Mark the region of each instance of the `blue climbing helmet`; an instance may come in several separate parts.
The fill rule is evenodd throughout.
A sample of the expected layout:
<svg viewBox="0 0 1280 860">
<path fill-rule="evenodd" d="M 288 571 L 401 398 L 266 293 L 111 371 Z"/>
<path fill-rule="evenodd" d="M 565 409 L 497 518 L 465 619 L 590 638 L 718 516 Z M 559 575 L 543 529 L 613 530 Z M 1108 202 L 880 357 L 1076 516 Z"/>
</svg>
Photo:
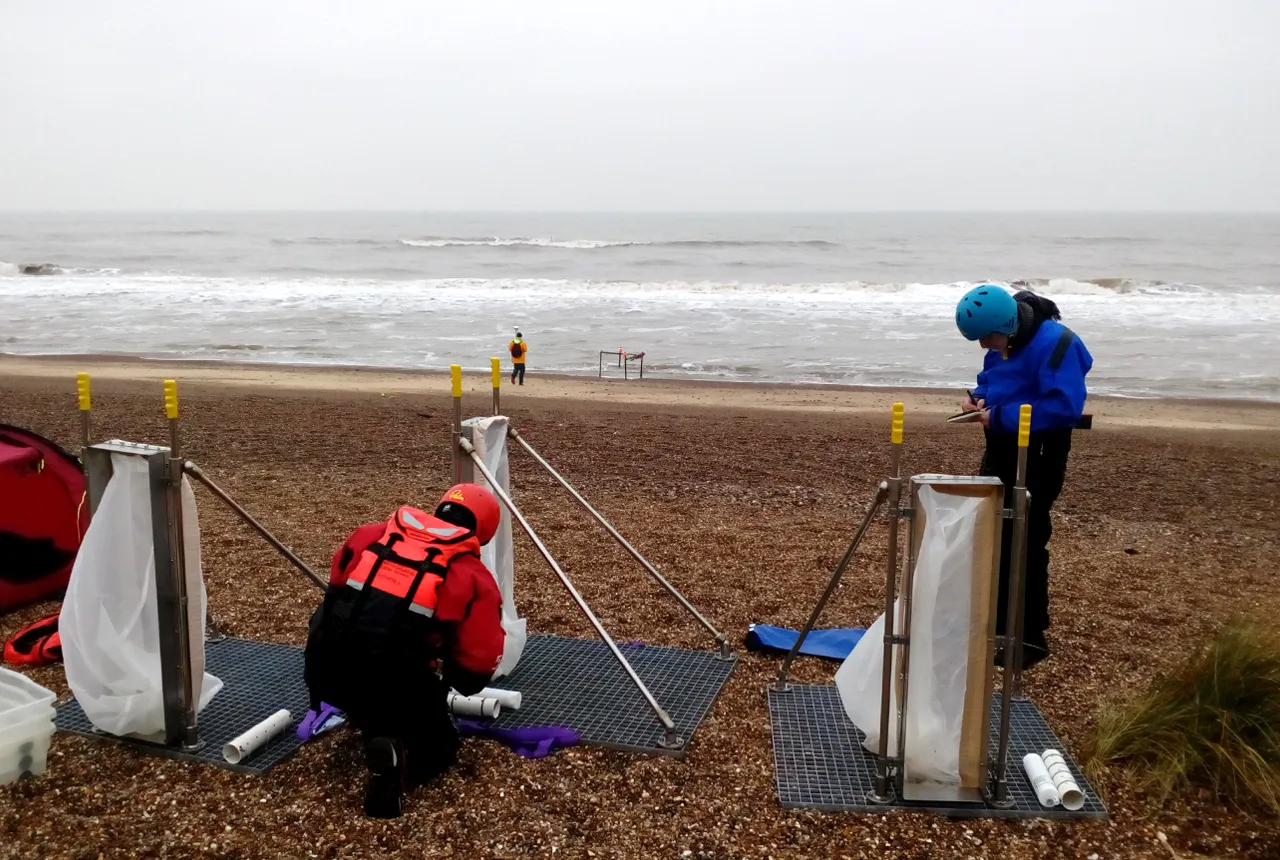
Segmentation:
<svg viewBox="0 0 1280 860">
<path fill-rule="evenodd" d="M 1008 291 L 996 285 L 986 284 L 971 288 L 960 300 L 956 309 L 956 323 L 963 336 L 970 341 L 975 341 L 994 333 L 1012 334 L 1017 330 L 1018 320 L 1017 302 Z"/>
</svg>

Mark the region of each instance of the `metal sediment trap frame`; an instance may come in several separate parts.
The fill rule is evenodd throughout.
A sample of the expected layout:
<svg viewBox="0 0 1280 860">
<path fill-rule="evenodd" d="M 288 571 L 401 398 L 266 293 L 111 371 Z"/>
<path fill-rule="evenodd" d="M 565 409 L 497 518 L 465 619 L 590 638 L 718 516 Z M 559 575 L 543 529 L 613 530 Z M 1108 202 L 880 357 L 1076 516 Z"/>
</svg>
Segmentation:
<svg viewBox="0 0 1280 860">
<path fill-rule="evenodd" d="M 76 377 L 82 429 L 81 461 L 85 470 L 90 516 L 95 514 L 113 474 L 112 455 L 138 456 L 148 463 L 164 722 L 164 731 L 151 736 L 114 735 L 94 727 L 74 698 L 58 707 L 56 721 L 58 729 L 91 738 L 116 741 L 149 752 L 258 774 L 292 754 L 301 744 L 292 730 L 310 705 L 301 672 L 301 649 L 215 635 L 207 638 L 205 667 L 223 680 L 223 687 L 197 717 L 194 670 L 190 659 L 192 638 L 188 608 L 181 487 L 184 474 L 196 479 L 321 589 L 327 584 L 195 464 L 182 456 L 176 380 L 164 380 L 164 403 L 169 432 L 169 447 L 116 440 L 92 443 L 90 380 L 83 372 Z M 233 763 L 224 759 L 222 746 L 282 708 L 291 712 L 290 730 L 281 731 L 246 758 Z"/>
<path fill-rule="evenodd" d="M 904 482 L 901 470 L 904 404 L 895 403 L 892 415 L 891 475 L 882 483 L 768 692 L 778 794 L 782 806 L 837 811 L 880 812 L 894 807 L 932 811 L 954 817 L 1014 817 L 1095 818 L 1107 815 L 1098 796 L 1074 762 L 1066 760 L 1086 799 L 1082 810 L 1042 809 L 1028 782 L 1017 772 L 1010 774 L 1010 758 L 1062 746 L 1037 709 L 1022 693 L 1023 606 L 1027 522 L 1031 499 L 1025 483 L 1031 407 L 1025 404 L 1020 411 L 1017 475 L 1008 508 L 1002 500 L 993 535 L 982 536 L 993 543 L 989 588 L 980 592 L 989 603 L 990 619 L 982 652 L 970 655 L 968 684 L 978 686 L 966 695 L 966 717 L 975 716 L 971 740 L 979 745 L 978 758 L 967 787 L 909 783 L 905 773 L 913 588 L 920 534 L 918 493 L 923 486 L 949 486 L 963 492 L 1004 491 L 998 478 L 921 475 Z M 839 583 L 878 511 L 888 506 L 888 538 L 878 741 L 874 753 L 866 749 L 863 735 L 846 714 L 835 686 L 792 685 L 787 681 L 794 660 Z M 1005 521 L 1013 522 L 1004 635 L 995 635 L 995 609 L 1000 562 L 1001 530 Z M 1001 691 L 995 694 L 993 664 L 998 648 L 1004 653 Z M 900 564 L 899 541 L 902 520 L 908 520 L 905 564 Z M 890 720 L 896 723 L 896 744 L 890 749 Z"/>
<path fill-rule="evenodd" d="M 715 653 L 651 646 L 618 646 L 475 448 L 472 427 L 462 421 L 462 368 L 455 364 L 450 368 L 453 399 L 453 475 L 455 482 L 470 481 L 479 473 L 549 566 L 603 643 L 604 649 L 567 637 L 535 636 L 529 641 L 529 653 L 502 684 L 517 689 L 530 682 L 540 687 L 527 701 L 550 698 L 558 704 L 541 713 L 582 730 L 584 742 L 641 752 L 657 752 L 682 757 L 690 736 L 715 700 L 737 662 L 727 638 L 570 483 L 509 422 L 505 432 L 585 509 L 627 553 L 703 627 L 716 643 Z M 661 736 L 646 741 L 647 729 L 623 708 L 636 693 L 655 720 Z M 491 359 L 493 416 L 501 415 L 499 358 Z M 497 723 L 501 727 L 517 727 L 530 718 L 518 712 L 509 712 Z M 617 672 L 609 669 L 610 660 L 616 663 L 633 692 L 618 684 Z M 578 694 L 551 691 L 551 686 L 566 685 Z M 653 690 L 661 688 L 670 707 L 665 706 Z"/>
</svg>

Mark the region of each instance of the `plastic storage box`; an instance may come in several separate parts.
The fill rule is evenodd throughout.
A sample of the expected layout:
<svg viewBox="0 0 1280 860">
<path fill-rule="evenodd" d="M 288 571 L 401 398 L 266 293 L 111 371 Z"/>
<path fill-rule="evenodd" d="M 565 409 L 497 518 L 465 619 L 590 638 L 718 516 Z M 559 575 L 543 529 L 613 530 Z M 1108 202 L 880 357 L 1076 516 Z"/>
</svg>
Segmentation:
<svg viewBox="0 0 1280 860">
<path fill-rule="evenodd" d="M 26 774 L 39 775 L 45 771 L 49 746 L 54 729 L 54 708 L 55 694 L 20 674 L 0 667 L 0 785 L 11 782 Z"/>
</svg>

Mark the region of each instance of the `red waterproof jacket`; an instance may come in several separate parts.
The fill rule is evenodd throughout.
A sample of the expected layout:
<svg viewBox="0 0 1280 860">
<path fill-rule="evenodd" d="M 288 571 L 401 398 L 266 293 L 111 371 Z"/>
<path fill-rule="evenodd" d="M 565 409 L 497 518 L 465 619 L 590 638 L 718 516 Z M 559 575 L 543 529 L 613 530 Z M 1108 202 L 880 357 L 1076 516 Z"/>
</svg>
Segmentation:
<svg viewBox="0 0 1280 860">
<path fill-rule="evenodd" d="M 502 598 L 494 577 L 475 555 L 458 555 L 451 560 L 447 574 L 436 590 L 435 618 L 444 624 L 447 635 L 443 656 L 453 667 L 486 679 L 491 678 L 501 658 L 505 635 L 501 623 Z M 385 521 L 366 525 L 357 529 L 335 553 L 331 564 L 330 586 L 345 586 L 348 577 L 357 567 L 366 548 L 381 539 L 387 527 Z"/>
</svg>

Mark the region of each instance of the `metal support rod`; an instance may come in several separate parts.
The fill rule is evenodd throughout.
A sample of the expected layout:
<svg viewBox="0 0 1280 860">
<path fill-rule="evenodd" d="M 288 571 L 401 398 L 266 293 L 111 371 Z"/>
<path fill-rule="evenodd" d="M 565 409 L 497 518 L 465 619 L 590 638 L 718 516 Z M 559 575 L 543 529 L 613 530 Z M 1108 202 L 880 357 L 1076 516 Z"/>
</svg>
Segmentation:
<svg viewBox="0 0 1280 860">
<path fill-rule="evenodd" d="M 901 449 L 903 426 L 903 404 L 896 403 L 893 410 L 891 461 L 891 477 L 886 483 L 887 500 L 890 507 L 888 546 L 888 558 L 886 567 L 884 623 L 880 721 L 876 760 L 876 789 L 869 799 L 876 803 L 889 803 L 892 799 L 890 780 L 889 739 L 889 726 L 892 691 L 892 668 L 894 633 L 894 608 L 898 561 L 898 526 L 901 509 Z"/>
<path fill-rule="evenodd" d="M 1027 448 L 1029 443 L 1031 407 L 1023 404 L 1020 411 L 1017 469 L 1013 494 L 1013 527 L 1005 624 L 1004 670 L 1001 688 L 1001 709 L 995 769 L 995 784 L 994 801 L 997 806 L 1010 806 L 1012 801 L 1008 796 L 1008 772 L 1007 763 L 1014 691 L 1014 679 L 1020 672 L 1022 607 L 1020 601 L 1025 562 L 1028 497 L 1026 487 Z"/>
<path fill-rule="evenodd" d="M 183 469 L 202 483 L 216 496 L 231 508 L 242 520 L 256 531 L 291 563 L 321 589 L 327 588 L 326 582 L 288 548 L 277 539 L 251 515 L 224 491 L 219 487 L 192 461 L 186 460 L 183 464 Z"/>
<path fill-rule="evenodd" d="M 451 386 L 453 402 L 452 440 L 453 462 L 453 481 L 455 485 L 462 482 L 462 459 L 460 446 L 462 418 L 462 378 L 460 365 L 451 365 Z"/>
<path fill-rule="evenodd" d="M 728 656 L 730 646 L 726 637 L 721 633 L 643 556 L 626 540 L 606 518 L 585 499 L 575 487 L 571 484 L 521 436 L 514 427 L 508 426 L 508 435 L 519 443 L 529 455 L 572 495 L 575 500 L 661 585 L 714 637 L 719 646 L 723 656 Z"/>
<path fill-rule="evenodd" d="M 834 570 L 822 595 L 812 611 L 799 635 L 784 660 L 774 686 L 775 690 L 786 690 L 790 667 L 803 643 L 813 628 L 842 577 L 878 510 L 888 497 L 889 485 L 887 481 L 883 481 L 879 486 L 876 494 L 844 554 Z"/>
<path fill-rule="evenodd" d="M 898 677 L 901 693 L 897 716 L 897 750 L 895 758 L 899 765 L 896 781 L 899 795 L 902 791 L 905 778 L 905 740 L 906 718 L 909 702 L 910 655 L 913 612 L 913 600 L 915 565 L 915 527 L 918 520 L 914 519 L 908 530 L 905 565 L 903 569 L 901 598 L 902 614 L 902 628 L 899 636 Z M 910 500 L 912 509 L 918 509 L 918 502 L 913 491 Z"/>
<path fill-rule="evenodd" d="M 497 496 L 533 542 L 535 546 L 587 618 L 654 712 L 665 731 L 665 745 L 671 748 L 678 748 L 683 745 L 683 740 L 679 737 L 677 728 L 669 715 L 656 699 L 618 648 L 613 640 L 528 522 L 523 516 L 509 496 L 501 487 L 495 475 L 491 472 L 468 439 L 459 438 L 459 449 L 468 456 L 487 481 L 492 492 Z"/>
<path fill-rule="evenodd" d="M 1023 479 L 1015 488 L 1013 534 L 1011 548 L 1014 558 L 1011 562 L 1011 574 L 1014 561 L 1017 565 L 1017 610 L 1013 618 L 1014 628 L 1013 632 L 1016 653 L 1010 688 L 1010 697 L 1014 699 L 1022 697 L 1022 678 L 1025 643 L 1025 627 L 1026 558 L 1030 508 L 1035 503 Z M 1026 448 L 1020 448 L 1018 462 L 1018 474 L 1025 476 L 1028 452 Z"/>
<path fill-rule="evenodd" d="M 168 419 L 170 442 L 168 469 L 168 485 L 170 520 L 169 528 L 171 587 L 177 603 L 178 619 L 176 626 L 177 666 L 180 683 L 181 741 L 184 748 L 191 749 L 199 745 L 196 715 L 194 672 L 191 656 L 191 639 L 189 608 L 190 596 L 187 592 L 182 494 L 182 470 L 176 380 L 164 380 L 166 414 Z"/>
</svg>

